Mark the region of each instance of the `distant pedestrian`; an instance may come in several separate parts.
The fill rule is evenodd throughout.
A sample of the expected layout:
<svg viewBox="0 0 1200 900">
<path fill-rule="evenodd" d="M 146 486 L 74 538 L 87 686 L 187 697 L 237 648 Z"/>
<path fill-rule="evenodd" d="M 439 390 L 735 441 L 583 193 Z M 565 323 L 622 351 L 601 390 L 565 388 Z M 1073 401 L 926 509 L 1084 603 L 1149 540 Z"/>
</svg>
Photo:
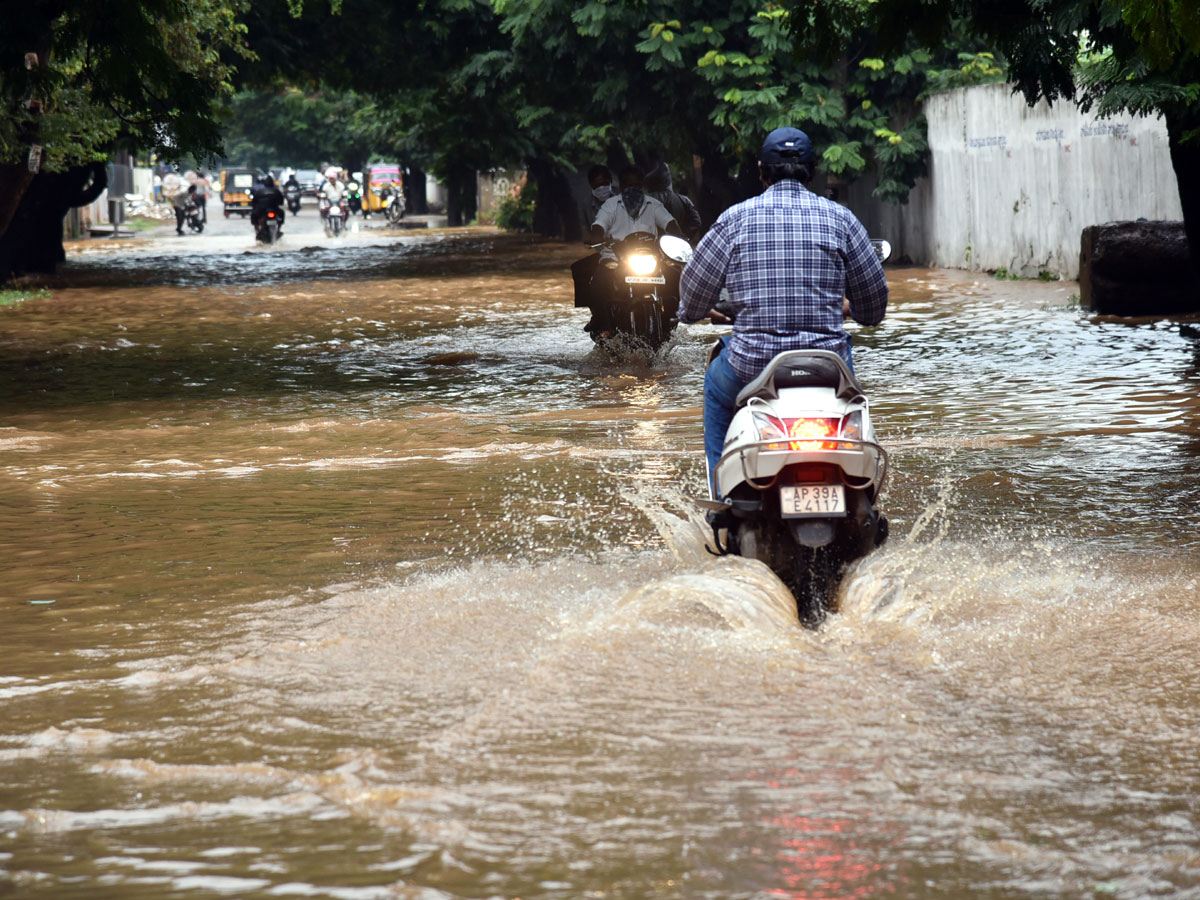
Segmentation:
<svg viewBox="0 0 1200 900">
<path fill-rule="evenodd" d="M 204 171 L 198 172 L 194 183 L 196 188 L 195 200 L 200 216 L 202 222 L 207 224 L 207 214 L 206 210 L 207 200 L 212 196 L 211 183 L 207 175 Z"/>
</svg>

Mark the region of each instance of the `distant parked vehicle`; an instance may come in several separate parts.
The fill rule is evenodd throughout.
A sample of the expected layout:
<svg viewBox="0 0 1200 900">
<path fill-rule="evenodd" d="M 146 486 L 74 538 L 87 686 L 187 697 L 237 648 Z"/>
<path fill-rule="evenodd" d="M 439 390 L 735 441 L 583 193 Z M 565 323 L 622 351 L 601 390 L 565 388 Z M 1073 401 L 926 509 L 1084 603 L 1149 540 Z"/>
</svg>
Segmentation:
<svg viewBox="0 0 1200 900">
<path fill-rule="evenodd" d="M 397 207 L 392 214 L 398 218 L 403 215 L 403 178 L 400 166 L 394 163 L 373 163 L 363 171 L 363 198 L 362 205 L 366 216 L 373 212 L 387 212 L 394 201 L 389 198 L 400 197 L 395 203 Z"/>
<path fill-rule="evenodd" d="M 248 215 L 250 211 L 252 190 L 263 179 L 263 174 L 260 170 L 247 168 L 231 168 L 220 171 L 220 189 L 225 218 L 228 218 L 233 211 L 243 215 Z"/>
<path fill-rule="evenodd" d="M 296 180 L 300 184 L 302 195 L 307 196 L 316 197 L 323 180 L 321 173 L 314 169 L 300 169 L 296 171 Z"/>
</svg>

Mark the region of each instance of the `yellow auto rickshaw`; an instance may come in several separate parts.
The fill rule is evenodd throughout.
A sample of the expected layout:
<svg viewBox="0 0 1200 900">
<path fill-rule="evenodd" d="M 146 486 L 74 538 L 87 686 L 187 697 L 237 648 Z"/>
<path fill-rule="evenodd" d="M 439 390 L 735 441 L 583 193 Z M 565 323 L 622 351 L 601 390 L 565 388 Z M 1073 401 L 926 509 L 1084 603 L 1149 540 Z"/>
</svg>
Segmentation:
<svg viewBox="0 0 1200 900">
<path fill-rule="evenodd" d="M 376 163 L 366 167 L 363 172 L 362 189 L 362 197 L 363 210 L 368 215 L 375 212 L 384 212 L 392 202 L 392 198 L 403 196 L 403 179 L 400 166 L 393 163 Z"/>
<path fill-rule="evenodd" d="M 220 176 L 220 188 L 225 217 L 229 217 L 232 212 L 237 212 L 242 215 L 248 215 L 251 207 L 251 196 L 254 186 L 262 180 L 263 174 L 257 170 L 249 168 L 232 168 L 222 170 Z"/>
</svg>

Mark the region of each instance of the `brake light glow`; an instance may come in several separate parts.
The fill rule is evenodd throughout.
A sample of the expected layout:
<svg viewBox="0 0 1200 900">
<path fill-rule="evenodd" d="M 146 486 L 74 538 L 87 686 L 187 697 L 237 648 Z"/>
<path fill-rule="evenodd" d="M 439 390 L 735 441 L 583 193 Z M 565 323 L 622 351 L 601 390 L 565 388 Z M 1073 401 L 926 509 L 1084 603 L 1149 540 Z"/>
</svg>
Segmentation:
<svg viewBox="0 0 1200 900">
<path fill-rule="evenodd" d="M 843 419 L 831 417 L 780 418 L 756 412 L 753 417 L 759 432 L 760 440 L 769 441 L 765 449 L 771 451 L 789 450 L 798 451 L 811 451 L 849 449 L 836 440 L 822 440 L 832 438 L 861 439 L 861 412 L 855 410 Z"/>
<path fill-rule="evenodd" d="M 838 430 L 838 420 L 826 418 L 802 418 L 800 419 L 784 419 L 783 423 L 787 426 L 787 435 L 792 438 L 801 438 L 805 440 L 793 440 L 789 442 L 789 449 L 796 450 L 804 450 L 837 449 L 837 442 L 822 442 L 813 438 L 836 437 Z"/>
</svg>

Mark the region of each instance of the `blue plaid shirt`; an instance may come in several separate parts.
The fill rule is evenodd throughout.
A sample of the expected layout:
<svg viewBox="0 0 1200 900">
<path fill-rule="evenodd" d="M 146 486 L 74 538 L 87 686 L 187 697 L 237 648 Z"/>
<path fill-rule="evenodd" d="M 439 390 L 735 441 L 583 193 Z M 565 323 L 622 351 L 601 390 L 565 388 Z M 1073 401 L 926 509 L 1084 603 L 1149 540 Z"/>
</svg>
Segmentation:
<svg viewBox="0 0 1200 900">
<path fill-rule="evenodd" d="M 850 362 L 850 339 L 843 327 L 842 297 L 849 299 L 851 316 L 862 325 L 877 325 L 885 315 L 888 293 L 884 272 L 863 225 L 843 206 L 813 193 L 793 179 L 772 184 L 763 194 L 725 210 L 704 237 L 682 273 L 679 318 L 687 323 L 704 319 L 719 298 L 721 288 L 726 287 L 736 313 L 734 332 L 727 351 L 731 367 L 745 382 L 754 379 L 777 353 L 793 349 L 822 349 L 834 351 Z"/>
</svg>

